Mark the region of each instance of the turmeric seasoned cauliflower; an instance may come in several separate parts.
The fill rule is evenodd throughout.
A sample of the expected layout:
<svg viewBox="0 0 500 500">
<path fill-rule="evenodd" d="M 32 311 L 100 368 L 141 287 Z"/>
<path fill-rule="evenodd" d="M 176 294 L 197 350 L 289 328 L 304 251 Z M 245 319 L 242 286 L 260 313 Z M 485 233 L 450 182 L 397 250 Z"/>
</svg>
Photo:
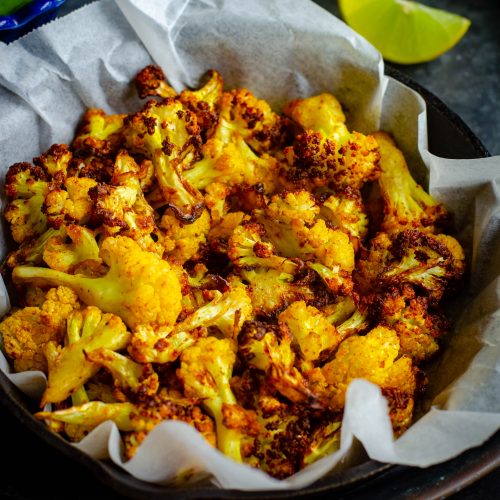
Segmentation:
<svg viewBox="0 0 500 500">
<path fill-rule="evenodd" d="M 341 343 L 333 360 L 325 365 L 322 370 L 330 389 L 331 403 L 334 407 L 341 409 L 345 403 L 345 394 L 350 381 L 356 378 L 362 378 L 374 383 L 389 395 L 389 403 L 393 422 L 398 428 L 408 426 L 411 420 L 413 409 L 415 392 L 417 388 L 416 373 L 410 358 L 400 355 L 400 344 L 397 334 L 391 329 L 379 326 L 364 336 L 353 336 Z"/>
<path fill-rule="evenodd" d="M 47 373 L 47 363 L 44 353 L 44 349 L 47 343 L 52 342 L 59 345 L 63 339 L 66 331 L 66 321 L 72 312 L 80 307 L 77 295 L 70 288 L 61 286 L 49 290 L 42 305 L 38 307 L 27 307 L 18 310 L 3 320 L 0 324 L 0 334 L 2 338 L 4 350 L 13 362 L 14 370 L 18 372 L 32 370 L 40 370 Z"/>
<path fill-rule="evenodd" d="M 122 318 L 128 326 L 133 327 L 140 324 L 170 324 L 174 323 L 181 309 L 181 289 L 176 275 L 167 262 L 162 260 L 156 255 L 143 250 L 130 238 L 119 236 L 104 240 L 100 250 L 100 257 L 109 268 L 105 276 L 93 278 L 82 275 L 73 275 L 50 269 L 25 266 L 17 266 L 13 272 L 13 279 L 16 284 L 29 283 L 57 286 L 63 285 L 73 289 L 85 304 L 99 306 L 103 311 L 116 314 Z"/>
<path fill-rule="evenodd" d="M 124 458 L 132 459 L 152 429 L 166 420 L 184 421 L 198 431 L 208 443 L 234 461 L 257 468 L 281 480 L 339 449 L 347 388 L 352 380 L 362 378 L 378 386 L 386 399 L 395 437 L 403 433 L 412 423 L 415 403 L 425 384 L 425 363 L 438 353 L 448 326 L 439 302 L 457 288 L 465 268 L 465 252 L 454 237 L 440 233 L 450 218 L 444 207 L 415 182 L 402 152 L 385 131 L 366 135 L 349 129 L 341 103 L 329 92 L 290 101 L 280 114 L 247 88 L 227 89 L 217 70 L 206 72 L 199 87 L 176 92 L 157 65 L 141 70 L 135 80 L 140 98 L 150 98 L 139 110 L 110 116 L 100 109 L 88 109 L 71 144 L 55 144 L 31 163 L 16 163 L 8 169 L 5 186 L 7 202 L 4 214 L 18 248 L 10 249 L 3 272 L 15 291 L 16 308 L 0 322 L 1 345 L 16 371 L 43 370 L 49 379 L 40 405 L 52 404 L 34 415 L 71 442 L 78 442 L 105 420 L 113 421 L 123 440 Z"/>
</svg>

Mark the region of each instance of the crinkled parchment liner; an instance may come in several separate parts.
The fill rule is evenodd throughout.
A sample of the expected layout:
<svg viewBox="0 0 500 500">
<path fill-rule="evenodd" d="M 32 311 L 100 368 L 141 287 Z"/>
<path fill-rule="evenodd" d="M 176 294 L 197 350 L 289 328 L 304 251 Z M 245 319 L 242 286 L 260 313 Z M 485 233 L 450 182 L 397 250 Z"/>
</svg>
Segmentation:
<svg viewBox="0 0 500 500">
<path fill-rule="evenodd" d="M 306 487 L 336 466 L 351 448 L 354 436 L 362 442 L 369 456 L 379 461 L 425 467 L 446 460 L 483 442 L 500 427 L 499 303 L 500 299 L 499 191 L 500 157 L 477 160 L 443 160 L 427 152 L 425 105 L 421 97 L 403 85 L 383 75 L 383 64 L 377 51 L 338 20 L 308 0 L 192 0 L 102 0 L 39 29 L 7 47 L 0 43 L 0 152 L 0 167 L 3 173 L 12 162 L 29 161 L 54 142 L 68 142 L 85 107 L 102 107 L 108 112 L 128 112 L 140 106 L 130 82 L 138 70 L 155 60 L 165 71 L 175 88 L 194 84 L 209 67 L 221 72 L 228 87 L 246 86 L 279 109 L 283 102 L 327 90 L 337 95 L 346 110 L 350 127 L 365 133 L 381 128 L 393 133 L 419 179 L 428 177 L 430 190 L 454 212 L 457 230 L 472 262 L 469 292 L 456 299 L 452 311 L 457 325 L 440 360 L 433 367 L 427 412 L 400 438 L 394 442 L 384 400 L 378 388 L 363 380 L 355 380 L 348 390 L 340 450 L 281 482 L 258 470 L 232 462 L 211 447 L 187 424 L 169 421 L 155 427 L 131 461 L 122 462 L 119 432 L 114 424 L 105 422 L 76 446 L 96 458 L 108 458 L 141 480 L 164 483 L 186 468 L 210 473 L 220 487 L 252 490 Z M 34 397 L 43 390 L 44 379 L 39 372 L 11 374 L 6 360 L 0 357 L 0 367 L 14 383 Z M 8 310 L 8 299 L 6 293 L 0 294 L 2 311 Z M 0 232 L 2 249 L 6 251 L 5 236 Z"/>
</svg>

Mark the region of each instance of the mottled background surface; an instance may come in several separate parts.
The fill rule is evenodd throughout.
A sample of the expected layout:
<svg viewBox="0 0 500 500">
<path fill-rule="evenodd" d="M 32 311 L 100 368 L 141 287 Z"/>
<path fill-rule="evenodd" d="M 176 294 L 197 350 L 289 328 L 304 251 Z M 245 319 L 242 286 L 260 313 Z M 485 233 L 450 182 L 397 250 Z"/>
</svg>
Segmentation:
<svg viewBox="0 0 500 500">
<path fill-rule="evenodd" d="M 496 0 L 425 0 L 426 4 L 451 10 L 471 19 L 472 25 L 465 37 L 454 49 L 433 62 L 411 66 L 394 66 L 401 71 L 435 94 L 460 116 L 473 130 L 492 155 L 500 155 L 500 2 Z M 0 484 L 0 498 L 27 499 L 73 499 L 102 498 L 113 499 L 121 497 L 97 481 L 93 475 L 79 464 L 67 460 L 33 434 L 29 433 L 0 405 L 2 428 L 1 448 L 4 459 Z M 454 481 L 462 474 L 470 473 L 471 462 L 465 459 L 471 455 L 479 456 L 476 449 L 450 462 L 425 469 L 396 468 L 361 486 L 335 495 L 336 499 L 438 498 L 440 485 L 449 496 Z M 496 469 L 488 475 L 457 493 L 453 498 L 470 500 L 496 498 L 500 489 L 500 470 Z M 68 0 L 59 12 L 60 17 L 92 0 Z M 339 14 L 336 0 L 315 0 L 319 4 L 334 14 Z M 500 447 L 500 436 L 494 438 L 495 446 L 489 448 L 489 460 L 498 459 Z M 324 498 L 333 496 L 326 494 Z"/>
</svg>

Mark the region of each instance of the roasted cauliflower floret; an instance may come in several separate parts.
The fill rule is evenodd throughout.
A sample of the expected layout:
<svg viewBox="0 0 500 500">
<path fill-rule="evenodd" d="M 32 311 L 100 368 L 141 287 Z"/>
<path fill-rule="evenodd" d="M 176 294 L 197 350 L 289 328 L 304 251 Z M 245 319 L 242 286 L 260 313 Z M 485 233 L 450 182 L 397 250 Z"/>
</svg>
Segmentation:
<svg viewBox="0 0 500 500">
<path fill-rule="evenodd" d="M 142 400 L 155 394 L 159 387 L 158 375 L 154 371 L 152 365 L 148 363 L 144 364 L 137 363 L 128 357 L 118 353 L 108 348 L 104 347 L 84 352 L 86 359 L 97 365 L 105 368 L 110 372 L 114 379 L 115 393 L 118 399 L 126 400 L 127 396 Z"/>
<path fill-rule="evenodd" d="M 268 206 L 263 210 L 255 210 L 255 218 L 263 225 L 267 236 L 281 254 L 287 257 L 298 257 L 306 261 L 316 259 L 325 266 L 330 267 L 338 265 L 348 272 L 352 271 L 354 267 L 354 254 L 352 246 L 344 233 L 327 227 L 323 220 L 314 220 L 321 210 L 306 190 L 297 192 L 287 192 L 273 196 Z"/>
<path fill-rule="evenodd" d="M 199 218 L 194 222 L 190 224 L 186 224 L 181 221 L 169 210 L 162 217 L 159 226 L 164 232 L 164 236 L 170 243 L 168 253 L 169 259 L 183 265 L 188 260 L 196 256 L 201 246 L 205 244 L 207 235 L 210 229 L 211 223 L 210 216 L 207 210 L 203 210 Z"/>
<path fill-rule="evenodd" d="M 244 287 L 235 286 L 222 294 L 216 290 L 212 292 L 215 296 L 212 301 L 200 307 L 173 328 L 158 328 L 142 325 L 135 330 L 128 348 L 130 354 L 136 361 L 143 362 L 165 363 L 175 361 L 185 349 L 196 343 L 197 339 L 207 335 L 207 329 L 215 328 L 228 339 L 235 339 L 239 332 L 243 323 L 250 317 L 252 310 L 250 299 Z"/>
<path fill-rule="evenodd" d="M 284 113 L 296 122 L 305 130 L 311 130 L 321 132 L 323 136 L 338 143 L 343 143 L 349 138 L 349 133 L 345 123 L 346 119 L 339 101 L 332 94 L 325 93 L 303 99 L 299 99 L 289 102 L 284 109 Z"/>
<path fill-rule="evenodd" d="M 142 69 L 135 77 L 135 84 L 140 98 L 143 99 L 149 96 L 155 96 L 163 98 L 171 97 L 175 97 L 177 93 L 166 81 L 165 75 L 160 67 L 156 65 L 149 65 Z"/>
<path fill-rule="evenodd" d="M 449 220 L 449 216 L 443 205 L 438 202 L 419 185 L 415 182 L 408 168 L 405 158 L 390 136 L 382 131 L 374 134 L 379 146 L 381 173 L 378 181 L 385 206 L 385 214 L 381 229 L 391 234 L 406 229 L 416 229 L 433 233 L 444 227 Z"/>
<path fill-rule="evenodd" d="M 417 295 L 411 286 L 405 285 L 402 289 L 394 288 L 381 295 L 376 295 L 374 307 L 377 319 L 380 324 L 392 329 L 397 333 L 401 348 L 401 354 L 410 357 L 416 365 L 432 357 L 439 350 L 438 339 L 448 332 L 448 324 L 441 313 L 430 310 L 428 298 Z"/>
<path fill-rule="evenodd" d="M 227 253 L 229 239 L 233 234 L 234 230 L 245 221 L 248 221 L 249 217 L 243 212 L 229 212 L 221 219 L 216 222 L 212 219 L 212 224 L 207 236 L 207 239 L 211 249 L 216 252 L 223 253 Z"/>
<path fill-rule="evenodd" d="M 6 265 L 11 268 L 12 268 L 18 265 L 28 264 L 35 265 L 41 265 L 43 262 L 43 254 L 48 242 L 54 237 L 59 237 L 64 235 L 64 228 L 56 229 L 52 228 L 48 228 L 44 233 L 37 238 L 26 241 L 16 250 L 9 253 L 6 260 Z"/>
<path fill-rule="evenodd" d="M 181 355 L 181 366 L 177 373 L 183 383 L 186 396 L 200 398 L 203 406 L 215 420 L 217 437 L 217 448 L 227 456 L 238 462 L 242 462 L 241 447 L 245 419 L 241 422 L 234 418 L 234 414 L 243 414 L 230 387 L 230 380 L 236 357 L 230 340 L 211 337 L 198 339 L 196 344 L 183 351 Z"/>
<path fill-rule="evenodd" d="M 190 184 L 199 189 L 205 189 L 209 184 L 214 182 L 226 184 L 230 189 L 243 185 L 254 185 L 260 182 L 264 185 L 266 192 L 270 192 L 274 190 L 276 182 L 278 167 L 278 163 L 275 158 L 267 154 L 257 155 L 245 141 L 234 124 L 221 117 L 214 133 L 201 148 L 202 159 L 184 172 L 184 177 Z"/>
<path fill-rule="evenodd" d="M 101 225 L 101 231 L 107 236 L 119 234 L 130 238 L 137 242 L 142 249 L 155 253 L 161 257 L 164 252 L 164 243 L 156 223 L 156 215 L 153 209 L 146 200 L 142 190 L 142 182 L 144 178 L 144 173 L 141 168 L 126 151 L 121 150 L 116 157 L 113 176 L 111 180 L 112 184 L 98 184 L 88 192 L 94 204 L 93 211 L 93 219 L 95 223 Z"/>
<path fill-rule="evenodd" d="M 162 390 L 156 395 L 150 398 L 144 403 L 135 404 L 128 402 L 108 403 L 93 401 L 66 409 L 50 412 L 39 412 L 34 416 L 41 420 L 47 420 L 51 422 L 62 422 L 91 429 L 96 427 L 101 423 L 107 420 L 113 421 L 121 431 L 125 431 L 125 453 L 127 458 L 131 458 L 136 452 L 138 447 L 152 429 L 165 420 L 178 420 L 186 422 L 196 428 L 210 444 L 215 445 L 215 435 L 212 420 L 201 412 L 200 408 L 196 404 L 196 400 L 170 396 L 166 390 Z"/>
<path fill-rule="evenodd" d="M 251 298 L 255 313 L 268 316 L 272 315 L 296 300 L 314 300 L 315 294 L 312 289 L 298 281 L 301 272 L 305 266 L 301 262 L 279 256 L 271 243 L 261 241 L 264 234 L 262 226 L 255 223 L 244 223 L 243 225 L 237 226 L 229 240 L 227 252 L 228 256 L 235 267 L 235 271 L 248 286 L 247 290 Z"/>
<path fill-rule="evenodd" d="M 333 325 L 327 320 L 319 310 L 312 306 L 307 306 L 304 301 L 297 301 L 292 304 L 279 315 L 278 321 L 281 328 L 285 328 L 292 336 L 298 347 L 299 355 L 303 361 L 302 369 L 310 368 L 324 360 L 332 353 L 342 340 L 341 336 Z"/>
<path fill-rule="evenodd" d="M 89 223 L 92 215 L 93 203 L 88 191 L 96 186 L 96 180 L 89 178 L 68 177 L 65 181 L 64 186 L 60 188 L 54 188 L 47 194 L 44 204 L 44 208 L 49 226 L 57 228 L 66 223 L 74 223 L 84 225 Z"/>
<path fill-rule="evenodd" d="M 44 170 L 49 176 L 53 180 L 58 183 L 63 183 L 68 175 L 68 169 L 72 158 L 72 154 L 67 145 L 61 144 L 53 144 L 48 150 L 39 157 L 34 158 L 33 161 L 34 165 L 38 166 Z"/>
<path fill-rule="evenodd" d="M 348 234 L 356 251 L 359 247 L 359 244 L 365 240 L 368 232 L 368 224 L 369 220 L 364 208 L 360 192 L 349 187 L 346 188 L 324 198 L 324 200 L 321 204 L 320 217 L 329 223 L 335 228 L 339 228 Z"/>
<path fill-rule="evenodd" d="M 370 250 L 362 254 L 357 266 L 357 280 L 364 294 L 406 284 L 410 284 L 416 289 L 421 291 L 435 303 L 440 300 L 446 288 L 452 289 L 460 279 L 464 270 L 464 255 L 462 247 L 453 237 L 441 234 L 435 235 L 415 230 L 405 230 L 393 235 L 379 233 L 370 243 Z"/>
<path fill-rule="evenodd" d="M 5 220 L 9 223 L 13 238 L 16 242 L 21 244 L 44 233 L 47 227 L 47 218 L 42 209 L 49 187 L 48 177 L 42 168 L 26 163 L 17 163 L 9 167 L 6 177 L 5 186 L 5 191 L 8 201 L 4 211 Z"/>
<path fill-rule="evenodd" d="M 378 279 L 382 286 L 391 286 L 403 283 L 409 283 L 423 291 L 434 301 L 440 300 L 446 288 L 451 289 L 461 277 L 465 267 L 463 250 L 457 240 L 448 235 L 432 235 L 413 230 L 405 230 L 397 235 L 390 249 L 393 259 L 378 275 Z"/>
<path fill-rule="evenodd" d="M 184 178 L 184 170 L 198 158 L 198 150 L 201 139 L 199 135 L 200 130 L 197 122 L 196 115 L 184 107 L 181 102 L 173 98 L 168 98 L 159 103 L 152 100 L 147 103 L 141 111 L 133 115 L 128 116 L 125 122 L 125 133 L 128 147 L 135 153 L 140 153 L 153 162 L 159 193 L 163 198 L 163 205 L 169 205 L 175 212 L 177 217 L 186 222 L 192 222 L 200 216 L 203 208 L 203 195 Z"/>
<path fill-rule="evenodd" d="M 306 409 L 290 405 L 272 395 L 253 377 L 249 376 L 249 370 L 238 381 L 241 391 L 245 391 L 245 399 L 250 399 L 249 405 L 257 414 L 258 433 L 253 439 L 249 439 L 251 447 L 251 454 L 244 459 L 250 466 L 257 467 L 278 479 L 283 479 L 299 471 L 302 466 L 302 460 L 310 444 L 311 423 L 309 414 Z"/>
<path fill-rule="evenodd" d="M 287 192 L 273 196 L 268 206 L 263 210 L 254 210 L 254 218 L 263 225 L 267 237 L 275 246 L 279 253 L 286 257 L 293 258 L 299 258 L 307 262 L 310 267 L 319 274 L 329 288 L 335 293 L 349 294 L 352 289 L 351 273 L 354 268 L 354 249 L 346 233 L 340 230 L 328 227 L 323 219 L 314 220 L 320 210 L 311 195 L 305 190 L 294 192 Z"/>
<path fill-rule="evenodd" d="M 66 331 L 66 320 L 74 310 L 80 307 L 77 295 L 70 289 L 66 287 L 50 288 L 41 307 L 26 307 L 16 311 L 0 323 L 0 333 L 2 337 L 4 350 L 13 362 L 13 367 L 16 372 L 35 370 L 47 372 L 47 363 L 44 353 L 44 348 L 49 341 L 60 345 Z"/>
<path fill-rule="evenodd" d="M 173 324 L 181 309 L 181 291 L 178 278 L 167 262 L 152 254 L 143 250 L 130 238 L 119 236 L 106 238 L 101 247 L 100 257 L 110 269 L 104 277 L 90 278 L 84 275 L 72 275 L 51 269 L 23 266 L 16 267 L 13 272 L 14 283 L 31 283 L 58 286 L 63 285 L 72 288 L 85 304 L 99 306 L 103 311 L 119 315 L 131 328 L 141 324 Z"/>
<path fill-rule="evenodd" d="M 108 115 L 101 109 L 90 108 L 86 111 L 83 117 L 79 130 L 72 143 L 73 149 L 78 153 L 83 153 L 98 156 L 106 156 L 116 152 L 123 143 L 123 126 L 125 115 L 121 114 L 112 115 Z"/>
<path fill-rule="evenodd" d="M 338 188 L 349 186 L 355 189 L 361 189 L 365 183 L 376 180 L 380 174 L 378 145 L 374 137 L 370 135 L 366 136 L 357 132 L 351 133 L 345 143 L 338 143 L 325 137 L 322 133 L 309 130 L 297 135 L 292 146 L 285 148 L 284 153 L 285 158 L 280 175 L 280 181 L 288 189 L 313 189 L 331 184 Z"/>
<path fill-rule="evenodd" d="M 416 371 L 412 364 L 411 359 L 405 356 L 401 356 L 399 339 L 395 331 L 379 325 L 364 336 L 351 336 L 340 344 L 334 359 L 321 369 L 330 388 L 331 404 L 334 408 L 343 409 L 345 402 L 345 395 L 349 383 L 356 378 L 362 378 L 374 383 L 387 392 L 393 394 L 393 399 L 389 401 L 394 424 L 398 427 L 405 428 L 411 423 L 414 401 L 414 395 L 417 387 L 416 376 Z"/>
<path fill-rule="evenodd" d="M 99 254 L 99 248 L 92 230 L 76 225 L 69 225 L 62 227 L 58 234 L 50 237 L 45 244 L 42 255 L 45 263 L 52 269 L 70 273 L 74 271 L 75 267 L 84 262 L 90 260 L 98 264 L 102 263 Z M 65 242 L 68 237 L 71 243 Z"/>
<path fill-rule="evenodd" d="M 220 74 L 214 70 L 209 70 L 204 76 L 205 84 L 196 90 L 185 89 L 181 92 L 179 99 L 184 105 L 188 109 L 196 115 L 202 137 L 204 138 L 211 133 L 213 128 L 219 122 L 219 115 L 217 111 L 219 102 L 223 94 L 224 83 Z"/>
<path fill-rule="evenodd" d="M 296 358 L 295 353 L 292 348 L 293 337 L 288 329 L 280 329 L 275 325 L 257 321 L 249 321 L 244 324 L 241 333 L 238 338 L 239 352 L 247 365 L 264 373 L 266 382 L 271 387 L 292 402 L 311 404 L 315 403 L 316 397 L 310 389 L 306 380 L 300 371 L 294 366 Z"/>
<path fill-rule="evenodd" d="M 87 353 L 100 348 L 115 350 L 123 349 L 130 339 L 130 335 L 121 319 L 113 314 L 103 314 L 98 308 L 91 306 L 79 311 L 75 311 L 69 316 L 67 324 L 67 336 L 69 341 L 65 347 L 61 347 L 50 340 L 44 347 L 44 352 L 47 359 L 48 371 L 48 378 L 47 387 L 42 397 L 41 408 L 47 403 L 62 402 L 98 371 L 99 365 L 88 359 Z"/>
<path fill-rule="evenodd" d="M 287 139 L 288 129 L 288 123 L 279 115 L 274 113 L 267 102 L 257 98 L 247 89 L 240 88 L 224 93 L 219 105 L 219 113 L 222 118 L 228 121 L 235 126 L 241 136 L 250 147 L 259 154 L 273 150 L 285 143 Z"/>
<path fill-rule="evenodd" d="M 159 393 L 142 404 L 136 406 L 130 417 L 132 426 L 139 430 L 137 430 L 125 433 L 124 439 L 125 451 L 125 458 L 129 459 L 133 457 L 139 446 L 144 440 L 149 432 L 157 425 L 162 422 L 168 420 L 182 421 L 194 427 L 205 439 L 211 446 L 216 447 L 216 437 L 213 420 L 201 410 L 198 400 L 194 399 L 182 398 L 171 395 L 163 389 Z"/>
</svg>

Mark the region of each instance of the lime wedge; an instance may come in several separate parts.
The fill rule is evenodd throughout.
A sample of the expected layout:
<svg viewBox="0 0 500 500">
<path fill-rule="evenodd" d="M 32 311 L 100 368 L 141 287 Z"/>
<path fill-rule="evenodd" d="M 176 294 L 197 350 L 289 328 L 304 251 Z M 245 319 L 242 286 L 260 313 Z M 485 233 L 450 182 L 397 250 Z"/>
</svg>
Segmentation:
<svg viewBox="0 0 500 500">
<path fill-rule="evenodd" d="M 464 36 L 470 25 L 470 21 L 464 17 L 441 10 L 429 7 L 416 2 L 404 0 L 339 0 L 339 7 L 346 22 L 356 31 L 364 37 L 376 47 L 388 61 L 403 64 L 412 64 L 430 61 L 452 48 Z"/>
<path fill-rule="evenodd" d="M 30 3 L 31 0 L 0 0 L 0 15 L 5 15 L 10 14 L 25 5 L 29 3 Z"/>
</svg>

